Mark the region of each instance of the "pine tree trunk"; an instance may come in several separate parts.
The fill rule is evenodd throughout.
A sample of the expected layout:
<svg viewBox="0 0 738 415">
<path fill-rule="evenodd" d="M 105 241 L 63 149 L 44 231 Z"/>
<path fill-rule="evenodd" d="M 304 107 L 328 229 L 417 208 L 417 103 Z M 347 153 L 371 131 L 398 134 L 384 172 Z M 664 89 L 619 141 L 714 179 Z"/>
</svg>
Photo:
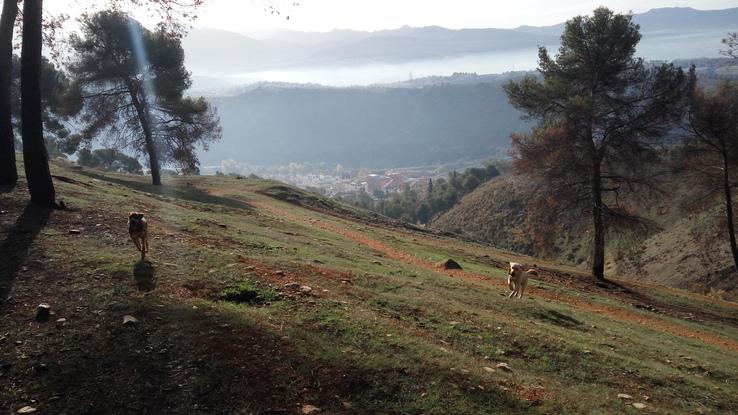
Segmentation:
<svg viewBox="0 0 738 415">
<path fill-rule="evenodd" d="M 21 62 L 21 122 L 23 143 L 24 165 L 32 202 L 45 207 L 55 208 L 55 192 L 48 164 L 48 155 L 43 136 L 42 106 L 40 85 L 41 77 L 42 41 L 42 0 L 25 0 L 23 10 L 23 36 Z"/>
<path fill-rule="evenodd" d="M 12 41 L 15 21 L 18 11 L 18 5 L 16 0 L 4 0 L 2 14 L 0 18 L 0 185 L 13 186 L 17 183 L 17 176 L 15 148 L 11 109 L 12 61 Z"/>
<path fill-rule="evenodd" d="M 156 150 L 151 133 L 149 128 L 149 132 L 145 132 L 146 145 L 147 151 L 149 155 L 149 163 L 151 171 L 152 180 L 152 184 L 157 186 L 161 185 L 160 167 Z"/>
<path fill-rule="evenodd" d="M 738 245 L 736 241 L 733 212 L 732 199 L 732 193 L 730 185 L 727 157 L 724 155 L 723 159 L 724 163 L 723 188 L 724 188 L 726 208 L 727 224 L 729 234 L 730 244 L 733 260 L 737 270 L 738 270 Z"/>
<path fill-rule="evenodd" d="M 150 123 L 146 106 L 146 103 L 139 100 L 138 93 L 138 88 L 135 87 L 132 82 L 128 81 L 127 84 L 132 101 L 135 108 L 144 133 L 145 142 L 146 146 L 146 150 L 149 156 L 149 163 L 151 171 L 152 180 L 152 184 L 157 186 L 161 185 L 160 167 L 156 147 L 154 141 Z"/>
<path fill-rule="evenodd" d="M 593 199 L 594 199 L 593 214 L 594 240 L 593 255 L 592 272 L 595 278 L 599 281 L 604 281 L 605 249 L 605 232 L 603 214 L 602 189 L 601 176 L 599 163 L 593 169 L 592 185 Z"/>
</svg>

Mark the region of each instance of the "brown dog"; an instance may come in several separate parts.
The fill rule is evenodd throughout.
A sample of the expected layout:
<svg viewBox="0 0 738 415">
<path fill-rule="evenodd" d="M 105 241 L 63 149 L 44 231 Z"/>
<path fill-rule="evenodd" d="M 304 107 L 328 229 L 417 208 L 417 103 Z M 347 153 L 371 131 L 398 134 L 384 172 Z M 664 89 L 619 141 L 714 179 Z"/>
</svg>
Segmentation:
<svg viewBox="0 0 738 415">
<path fill-rule="evenodd" d="M 144 218 L 144 214 L 136 212 L 130 212 L 128 219 L 128 228 L 130 236 L 137 248 L 141 253 L 141 260 L 145 260 L 145 255 L 148 250 L 147 225 L 146 219 Z"/>
<path fill-rule="evenodd" d="M 515 297 L 522 298 L 525 289 L 527 285 L 528 277 L 531 276 L 537 276 L 538 272 L 534 269 L 529 269 L 525 272 L 522 264 L 511 262 L 510 265 L 510 269 L 508 277 L 508 285 L 511 292 L 508 297 Z"/>
</svg>

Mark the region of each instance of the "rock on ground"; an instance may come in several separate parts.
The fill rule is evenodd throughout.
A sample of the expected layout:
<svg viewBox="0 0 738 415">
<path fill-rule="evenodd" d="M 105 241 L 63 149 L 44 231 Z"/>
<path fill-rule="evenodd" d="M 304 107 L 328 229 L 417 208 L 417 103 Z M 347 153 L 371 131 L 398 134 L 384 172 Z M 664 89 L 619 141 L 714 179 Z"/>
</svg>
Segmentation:
<svg viewBox="0 0 738 415">
<path fill-rule="evenodd" d="M 463 268 L 456 261 L 452 259 L 449 259 L 439 264 L 439 267 L 448 270 L 460 270 Z"/>
</svg>

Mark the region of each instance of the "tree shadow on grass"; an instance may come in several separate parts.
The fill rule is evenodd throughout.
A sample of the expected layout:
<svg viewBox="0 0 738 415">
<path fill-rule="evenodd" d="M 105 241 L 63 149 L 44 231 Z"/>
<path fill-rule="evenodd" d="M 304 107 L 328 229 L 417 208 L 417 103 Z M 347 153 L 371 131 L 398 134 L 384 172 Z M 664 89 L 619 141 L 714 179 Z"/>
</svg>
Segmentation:
<svg viewBox="0 0 738 415">
<path fill-rule="evenodd" d="M 21 271 L 22 265 L 27 257 L 31 246 L 37 236 L 47 223 L 52 211 L 51 209 L 43 208 L 29 202 L 28 204 L 14 225 L 9 230 L 5 239 L 0 247 L 0 274 L 0 314 L 6 309 L 6 301 L 19 272 Z"/>
<path fill-rule="evenodd" d="M 273 414 L 294 413 L 300 410 L 299 404 L 313 404 L 327 413 L 421 413 L 424 409 L 414 406 L 412 397 L 418 396 L 417 379 L 407 373 L 404 363 L 379 367 L 363 366 L 362 360 L 349 357 L 333 360 L 305 353 L 305 342 L 318 341 L 325 333 L 315 333 L 304 338 L 285 337 L 283 333 L 266 325 L 251 323 L 237 311 L 230 314 L 157 299 L 152 304 L 145 300 L 112 304 L 101 317 L 90 315 L 75 323 L 79 327 L 99 327 L 81 331 L 68 330 L 65 336 L 44 336 L 45 348 L 51 350 L 67 347 L 63 356 L 44 355 L 49 370 L 41 375 L 29 371 L 21 372 L 32 379 L 18 381 L 29 395 L 37 396 L 46 413 L 154 414 L 165 413 L 231 414 L 236 413 Z M 463 375 L 451 373 L 440 385 L 451 393 L 465 394 L 479 414 L 484 407 L 492 413 L 527 413 L 526 405 L 496 389 L 475 392 L 453 389 L 451 384 L 465 385 Z M 415 375 L 423 378 L 449 372 L 428 362 L 427 366 L 411 368 Z M 123 325 L 120 321 L 123 314 L 131 314 L 139 320 L 133 325 Z M 453 405 L 453 397 L 437 405 Z M 352 402 L 351 410 L 344 407 L 342 401 Z M 407 411 L 396 410 L 407 406 Z"/>
<path fill-rule="evenodd" d="M 98 180 L 125 186 L 137 191 L 194 202 L 214 204 L 236 209 L 252 210 L 251 206 L 240 200 L 212 195 L 204 191 L 194 187 L 175 187 L 166 185 L 158 186 L 134 180 L 126 180 L 118 178 L 110 177 L 90 171 L 80 171 L 79 174 Z"/>
<path fill-rule="evenodd" d="M 146 292 L 151 291 L 155 288 L 155 269 L 152 263 L 147 260 L 141 260 L 136 263 L 133 268 L 133 274 L 138 290 Z"/>
<path fill-rule="evenodd" d="M 15 188 L 15 185 L 0 185 L 0 194 L 4 193 L 8 193 L 12 192 Z"/>
</svg>

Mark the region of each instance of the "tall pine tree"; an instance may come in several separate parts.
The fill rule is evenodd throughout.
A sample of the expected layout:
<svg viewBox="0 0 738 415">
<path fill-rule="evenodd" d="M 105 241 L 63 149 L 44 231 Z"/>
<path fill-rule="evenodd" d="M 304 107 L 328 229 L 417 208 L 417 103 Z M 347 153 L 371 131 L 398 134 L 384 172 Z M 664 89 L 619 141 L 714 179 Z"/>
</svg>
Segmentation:
<svg viewBox="0 0 738 415">
<path fill-rule="evenodd" d="M 12 63 L 14 25 L 18 12 L 18 4 L 16 0 L 5 0 L 3 4 L 2 13 L 0 17 L 0 185 L 15 185 L 18 177 L 17 175 L 14 138 L 11 107 Z"/>
<path fill-rule="evenodd" d="M 196 170 L 198 162 L 195 150 L 197 145 L 206 148 L 209 143 L 220 138 L 219 121 L 213 109 L 204 98 L 184 97 L 184 91 L 191 85 L 190 77 L 184 65 L 184 56 L 179 37 L 162 30 L 151 32 L 125 14 L 115 11 L 105 11 L 86 17 L 82 22 L 83 37 L 73 36 L 71 44 L 75 54 L 69 71 L 79 88 L 83 106 L 81 119 L 84 124 L 83 139 L 90 142 L 102 134 L 117 141 L 118 146 L 148 157 L 153 184 L 161 185 L 160 168 L 162 163 L 172 163 L 186 170 Z"/>
<path fill-rule="evenodd" d="M 514 162 L 517 170 L 538 180 L 545 188 L 541 199 L 554 204 L 554 208 L 584 210 L 591 214 L 591 228 L 593 232 L 592 273 L 599 280 L 604 280 L 606 225 L 632 217 L 619 203 L 622 195 L 648 187 L 652 182 L 650 169 L 658 159 L 658 149 L 675 122 L 681 118 L 687 103 L 692 78 L 671 65 L 651 67 L 634 56 L 640 37 L 638 25 L 634 24 L 630 15 L 616 14 L 604 7 L 595 10 L 591 16 L 577 16 L 566 23 L 558 55 L 552 59 L 545 47 L 539 49 L 539 78 L 531 77 L 506 85 L 509 101 L 529 118 L 539 121 L 531 133 L 513 135 Z"/>
<path fill-rule="evenodd" d="M 21 123 L 23 143 L 24 165 L 32 202 L 44 207 L 57 207 L 55 200 L 55 191 L 50 173 L 46 148 L 43 136 L 43 127 L 41 93 L 42 47 L 42 20 L 43 0 L 25 0 L 23 10 L 23 38 L 21 60 Z"/>
</svg>

